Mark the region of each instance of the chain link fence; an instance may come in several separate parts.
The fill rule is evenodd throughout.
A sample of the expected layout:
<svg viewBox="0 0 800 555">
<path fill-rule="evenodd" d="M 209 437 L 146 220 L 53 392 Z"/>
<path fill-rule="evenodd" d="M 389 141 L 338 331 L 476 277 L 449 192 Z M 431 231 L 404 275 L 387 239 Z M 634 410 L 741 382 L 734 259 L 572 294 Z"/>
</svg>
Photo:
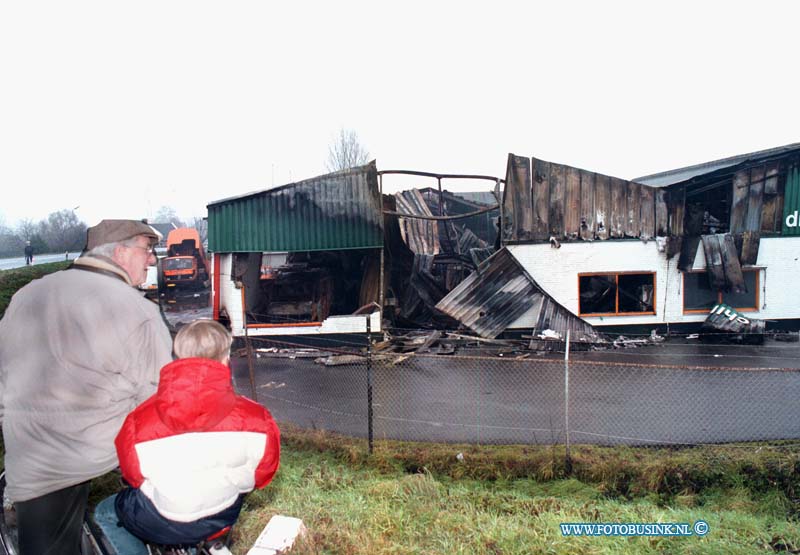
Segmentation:
<svg viewBox="0 0 800 555">
<path fill-rule="evenodd" d="M 543 357 L 531 352 L 500 355 L 443 355 L 383 353 L 345 343 L 328 343 L 322 351 L 262 338 L 249 338 L 249 356 L 234 368 L 238 390 L 267 406 L 277 420 L 312 429 L 322 429 L 360 438 L 402 440 L 448 443 L 504 444 L 687 445 L 758 441 L 800 440 L 800 369 L 756 366 L 741 347 L 741 357 L 736 356 L 737 346 L 727 346 L 725 351 L 734 354 L 730 365 L 714 365 L 713 348 L 694 343 L 688 356 L 692 364 L 669 362 L 654 363 L 643 354 L 658 355 L 660 347 L 627 350 L 614 354 L 619 361 L 590 360 L 594 353 L 575 353 L 567 360 L 565 353 L 550 353 Z M 784 362 L 794 361 L 795 348 L 785 352 Z"/>
</svg>

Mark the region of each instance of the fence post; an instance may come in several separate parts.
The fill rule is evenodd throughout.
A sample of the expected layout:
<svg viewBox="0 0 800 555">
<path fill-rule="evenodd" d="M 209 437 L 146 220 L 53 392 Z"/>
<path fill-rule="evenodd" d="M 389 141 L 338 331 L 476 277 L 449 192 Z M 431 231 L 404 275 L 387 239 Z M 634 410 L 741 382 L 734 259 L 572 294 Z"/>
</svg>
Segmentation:
<svg viewBox="0 0 800 555">
<path fill-rule="evenodd" d="M 371 456 L 373 452 L 373 399 L 372 376 L 372 350 L 371 327 L 371 314 L 367 314 L 366 319 L 366 326 L 368 346 L 367 355 L 367 389 L 368 411 L 368 451 Z"/>
<path fill-rule="evenodd" d="M 565 469 L 567 474 L 571 474 L 572 470 L 570 447 L 569 416 L 569 363 L 570 341 L 570 331 L 568 328 L 566 337 L 565 362 L 565 377 L 564 381 L 565 385 L 565 438 L 566 442 L 565 459 Z"/>
<path fill-rule="evenodd" d="M 254 363 L 254 355 L 252 347 L 251 341 L 247 333 L 247 329 L 245 326 L 245 339 L 248 362 L 249 374 L 249 378 L 251 389 L 252 398 L 256 402 L 258 402 L 256 388 L 255 384 Z"/>
</svg>

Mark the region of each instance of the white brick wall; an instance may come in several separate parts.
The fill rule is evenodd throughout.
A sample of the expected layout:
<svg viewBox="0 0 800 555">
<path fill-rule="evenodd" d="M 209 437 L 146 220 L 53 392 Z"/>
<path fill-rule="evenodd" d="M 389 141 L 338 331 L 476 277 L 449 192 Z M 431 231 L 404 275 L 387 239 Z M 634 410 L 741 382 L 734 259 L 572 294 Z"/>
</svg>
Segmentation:
<svg viewBox="0 0 800 555">
<path fill-rule="evenodd" d="M 587 321 L 594 325 L 611 325 L 697 322 L 705 320 L 705 314 L 683 314 L 682 275 L 677 269 L 678 255 L 667 261 L 665 254 L 658 252 L 655 241 L 644 242 L 635 240 L 617 241 L 610 240 L 587 243 L 563 243 L 558 250 L 546 244 L 508 246 L 509 250 L 543 289 L 574 314 L 578 313 L 578 274 L 597 272 L 656 272 L 656 314 L 643 316 L 622 316 L 586 317 Z M 747 313 L 758 319 L 800 318 L 800 297 L 792 286 L 798 278 L 800 251 L 800 238 L 769 238 L 761 240 L 757 265 L 760 269 L 760 311 Z M 510 328 L 533 327 L 533 309 L 513 323 Z M 705 259 L 701 243 L 693 268 L 700 269 L 705 268 Z"/>
</svg>

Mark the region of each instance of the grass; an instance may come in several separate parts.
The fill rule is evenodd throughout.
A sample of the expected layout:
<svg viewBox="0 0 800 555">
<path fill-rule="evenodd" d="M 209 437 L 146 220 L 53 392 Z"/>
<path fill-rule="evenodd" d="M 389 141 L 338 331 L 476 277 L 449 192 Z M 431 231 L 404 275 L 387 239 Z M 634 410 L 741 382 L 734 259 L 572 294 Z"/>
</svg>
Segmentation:
<svg viewBox="0 0 800 555">
<path fill-rule="evenodd" d="M 535 473 L 530 477 L 512 476 L 500 460 L 510 461 L 514 452 L 521 461 L 551 457 L 551 448 L 418 445 L 384 442 L 371 458 L 363 453 L 363 442 L 318 432 L 308 432 L 286 427 L 281 468 L 271 486 L 250 495 L 238 525 L 234 553 L 245 554 L 271 516 L 281 514 L 302 518 L 310 533 L 291 551 L 296 554 L 474 554 L 583 553 L 587 554 L 636 553 L 721 553 L 790 552 L 800 549 L 800 525 L 797 521 L 797 499 L 792 497 L 798 472 L 774 468 L 776 460 L 797 460 L 796 448 L 733 447 L 725 457 L 717 447 L 680 450 L 582 448 L 580 477 Z M 643 538 L 562 537 L 559 522 L 692 522 L 706 520 L 712 531 L 705 537 Z M 436 472 L 424 465 L 426 452 Z M 454 456 L 459 451 L 465 455 L 462 462 Z"/>
<path fill-rule="evenodd" d="M 302 518 L 309 532 L 292 550 L 295 555 L 324 554 L 521 554 L 525 553 L 632 554 L 757 553 L 800 552 L 800 501 L 797 497 L 799 445 L 728 445 L 677 449 L 581 447 L 575 450 L 573 473 L 568 476 L 563 465 L 563 452 L 546 446 L 499 446 L 446 445 L 380 441 L 370 457 L 364 441 L 319 431 L 306 431 L 284 423 L 281 466 L 272 485 L 249 495 L 236 529 L 233 553 L 244 555 L 272 516 L 280 514 Z M 707 521 L 711 530 L 706 537 L 645 538 L 563 537 L 560 522 L 626 523 Z M 96 481 L 93 499 L 98 500 L 118 488 L 118 477 L 110 475 Z"/>
</svg>

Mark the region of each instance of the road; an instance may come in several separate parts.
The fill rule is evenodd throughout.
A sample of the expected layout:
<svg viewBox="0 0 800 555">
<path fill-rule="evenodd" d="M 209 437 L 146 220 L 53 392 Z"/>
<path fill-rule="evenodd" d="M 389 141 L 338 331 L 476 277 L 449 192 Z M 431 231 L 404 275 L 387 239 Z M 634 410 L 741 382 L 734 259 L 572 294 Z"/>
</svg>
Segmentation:
<svg viewBox="0 0 800 555">
<path fill-rule="evenodd" d="M 397 364 L 374 362 L 371 372 L 375 437 L 419 441 L 489 443 L 564 443 L 568 413 L 570 440 L 575 443 L 623 444 L 645 445 L 789 439 L 800 439 L 800 345 L 770 341 L 759 347 L 710 346 L 682 341 L 670 345 L 604 353 L 572 353 L 569 368 L 568 404 L 563 361 L 536 358 L 523 360 L 457 357 L 413 357 Z M 289 421 L 305 427 L 331 430 L 358 437 L 367 436 L 367 363 L 326 367 L 308 359 L 275 358 L 275 354 L 264 353 L 256 361 L 254 374 L 257 397 L 279 421 Z M 233 361 L 236 386 L 242 393 L 252 395 L 246 358 Z"/>
<path fill-rule="evenodd" d="M 63 261 L 67 258 L 64 253 L 59 254 L 40 254 L 34 255 L 33 261 L 34 265 L 55 262 Z M 0 270 L 6 270 L 25 266 L 25 256 L 20 257 L 8 258 L 0 259 Z M 73 260 L 81 253 L 77 252 L 72 252 L 68 254 L 70 260 Z"/>
</svg>

